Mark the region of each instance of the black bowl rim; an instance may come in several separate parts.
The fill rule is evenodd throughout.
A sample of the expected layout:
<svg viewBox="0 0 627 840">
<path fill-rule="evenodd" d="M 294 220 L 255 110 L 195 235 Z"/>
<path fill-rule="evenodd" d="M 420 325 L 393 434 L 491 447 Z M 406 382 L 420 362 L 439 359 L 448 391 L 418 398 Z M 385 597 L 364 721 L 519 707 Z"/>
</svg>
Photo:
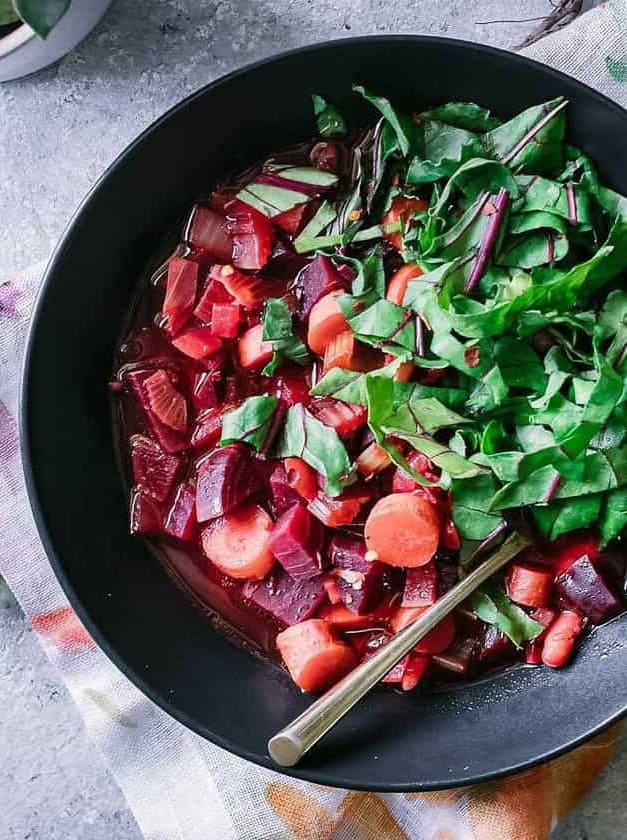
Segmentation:
<svg viewBox="0 0 627 840">
<path fill-rule="evenodd" d="M 69 602 L 102 652 L 139 690 L 162 710 L 196 734 L 224 749 L 255 764 L 288 776 L 323 785 L 365 791 L 376 790 L 372 785 L 355 783 L 350 778 L 330 777 L 328 773 L 294 767 L 288 771 L 277 766 L 268 755 L 261 756 L 241 748 L 231 740 L 206 731 L 192 718 L 175 707 L 166 696 L 153 689 L 139 672 L 132 668 L 118 652 L 108 643 L 83 606 L 57 556 L 44 519 L 36 487 L 28 429 L 28 417 L 30 409 L 30 369 L 34 338 L 44 305 L 47 288 L 57 269 L 63 263 L 63 253 L 84 211 L 96 197 L 102 184 L 143 142 L 145 138 L 176 114 L 198 98 L 240 76 L 248 74 L 269 63 L 308 53 L 316 55 L 329 48 L 368 42 L 412 42 L 418 49 L 423 44 L 434 44 L 466 51 L 471 59 L 473 54 L 483 54 L 501 58 L 521 67 L 535 66 L 554 78 L 584 91 L 607 107 L 627 117 L 627 111 L 613 100 L 577 79 L 550 66 L 517 53 L 461 39 L 422 35 L 399 34 L 395 35 L 366 35 L 327 40 L 276 53 L 238 68 L 208 83 L 172 106 L 138 135 L 107 167 L 75 210 L 50 257 L 37 293 L 27 334 L 21 372 L 18 414 L 23 474 L 33 517 L 48 561 Z M 497 770 L 447 780 L 446 790 L 494 780 L 528 770 L 571 751 L 598 735 L 627 715 L 627 700 L 623 709 L 555 749 L 540 753 L 529 760 L 501 767 Z M 384 793 L 425 791 L 443 789 L 439 784 L 409 782 L 401 784 L 378 785 L 376 789 Z"/>
</svg>

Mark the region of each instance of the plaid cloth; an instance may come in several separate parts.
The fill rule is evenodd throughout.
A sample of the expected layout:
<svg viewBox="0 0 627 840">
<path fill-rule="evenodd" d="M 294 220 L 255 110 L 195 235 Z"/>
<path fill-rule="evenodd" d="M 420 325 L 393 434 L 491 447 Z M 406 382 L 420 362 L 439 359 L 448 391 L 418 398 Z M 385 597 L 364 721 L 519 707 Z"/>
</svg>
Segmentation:
<svg viewBox="0 0 627 840">
<path fill-rule="evenodd" d="M 472 788 L 424 794 L 386 795 L 329 789 L 288 779 L 235 757 L 192 734 L 145 698 L 116 668 L 95 645 L 68 604 L 50 568 L 35 531 L 23 485 L 15 417 L 21 349 L 43 265 L 0 285 L 0 514 L 0 568 L 54 663 L 60 670 L 85 722 L 88 731 L 104 755 L 145 837 L 154 840 L 256 840 L 293 837 L 302 840 L 495 840 L 539 840 L 548 836 L 554 823 L 578 803 L 610 756 L 617 729 L 611 730 L 577 751 L 546 765 L 509 779 Z M 627 106 L 627 0 L 616 0 L 584 15 L 562 31 L 532 46 L 526 53 L 576 77 Z"/>
</svg>

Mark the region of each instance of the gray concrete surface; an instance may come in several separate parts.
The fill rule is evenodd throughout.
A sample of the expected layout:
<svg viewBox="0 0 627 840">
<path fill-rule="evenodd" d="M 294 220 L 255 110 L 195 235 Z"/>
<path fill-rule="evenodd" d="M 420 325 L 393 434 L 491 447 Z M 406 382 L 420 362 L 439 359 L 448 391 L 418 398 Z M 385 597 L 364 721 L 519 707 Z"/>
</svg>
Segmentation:
<svg viewBox="0 0 627 840">
<path fill-rule="evenodd" d="M 46 257 L 81 197 L 109 163 L 133 137 L 169 106 L 210 80 L 246 62 L 311 41 L 375 32 L 419 32 L 468 38 L 506 47 L 518 43 L 535 24 L 528 20 L 549 12 L 549 0 L 373 0 L 141 0 L 118 0 L 96 31 L 70 56 L 51 69 L 24 80 L 0 86 L 0 279 Z M 0 585 L 0 840 L 136 840 L 140 835 L 116 784 L 86 736 L 79 717 L 60 680 L 44 656 L 7 588 Z M 627 743 L 623 741 L 616 760 L 584 804 L 557 831 L 558 840 L 624 840 L 627 822 Z M 510 21 L 485 25 L 481 21 Z"/>
</svg>

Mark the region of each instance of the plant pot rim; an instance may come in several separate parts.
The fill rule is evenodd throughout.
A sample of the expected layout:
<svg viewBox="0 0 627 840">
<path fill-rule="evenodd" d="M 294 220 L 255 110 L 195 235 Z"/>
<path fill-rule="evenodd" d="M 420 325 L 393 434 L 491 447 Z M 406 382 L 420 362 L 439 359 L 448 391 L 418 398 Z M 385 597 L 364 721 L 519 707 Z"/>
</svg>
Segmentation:
<svg viewBox="0 0 627 840">
<path fill-rule="evenodd" d="M 18 27 L 3 37 L 0 37 L 0 63 L 4 57 L 9 55 L 37 36 L 34 30 L 29 26 L 22 22 Z"/>
</svg>

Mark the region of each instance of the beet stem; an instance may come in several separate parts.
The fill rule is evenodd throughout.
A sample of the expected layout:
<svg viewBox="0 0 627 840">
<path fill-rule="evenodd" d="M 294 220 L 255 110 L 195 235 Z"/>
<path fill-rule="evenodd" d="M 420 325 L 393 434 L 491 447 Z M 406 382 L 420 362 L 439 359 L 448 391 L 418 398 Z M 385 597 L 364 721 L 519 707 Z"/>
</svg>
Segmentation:
<svg viewBox="0 0 627 840">
<path fill-rule="evenodd" d="M 573 184 L 569 182 L 566 185 L 566 190 L 568 210 L 568 219 L 570 224 L 574 226 L 578 223 L 577 205 L 575 192 Z"/>
<path fill-rule="evenodd" d="M 568 105 L 568 100 L 565 99 L 543 117 L 532 127 L 510 151 L 510 152 L 502 158 L 502 163 L 509 164 L 527 144 L 531 140 L 560 112 Z"/>
<path fill-rule="evenodd" d="M 553 478 L 550 483 L 544 498 L 544 502 L 548 504 L 554 497 L 561 483 L 562 477 L 558 472 Z"/>
<path fill-rule="evenodd" d="M 508 525 L 504 520 L 495 527 L 469 555 L 464 564 L 464 567 L 468 567 L 473 561 L 487 549 L 492 546 L 495 541 L 507 530 Z"/>
<path fill-rule="evenodd" d="M 466 284 L 466 292 L 472 291 L 484 273 L 488 262 L 492 254 L 509 202 L 509 193 L 505 188 L 501 188 L 494 201 L 495 212 L 490 216 L 480 243 L 475 262 Z"/>
<path fill-rule="evenodd" d="M 268 428 L 264 442 L 259 454 L 261 458 L 266 458 L 275 440 L 279 430 L 285 418 L 287 411 L 287 406 L 279 401 L 276 407 Z"/>
<path fill-rule="evenodd" d="M 554 243 L 554 238 L 552 233 L 548 231 L 547 238 L 547 261 L 552 268 L 554 261 L 555 254 Z"/>
</svg>

